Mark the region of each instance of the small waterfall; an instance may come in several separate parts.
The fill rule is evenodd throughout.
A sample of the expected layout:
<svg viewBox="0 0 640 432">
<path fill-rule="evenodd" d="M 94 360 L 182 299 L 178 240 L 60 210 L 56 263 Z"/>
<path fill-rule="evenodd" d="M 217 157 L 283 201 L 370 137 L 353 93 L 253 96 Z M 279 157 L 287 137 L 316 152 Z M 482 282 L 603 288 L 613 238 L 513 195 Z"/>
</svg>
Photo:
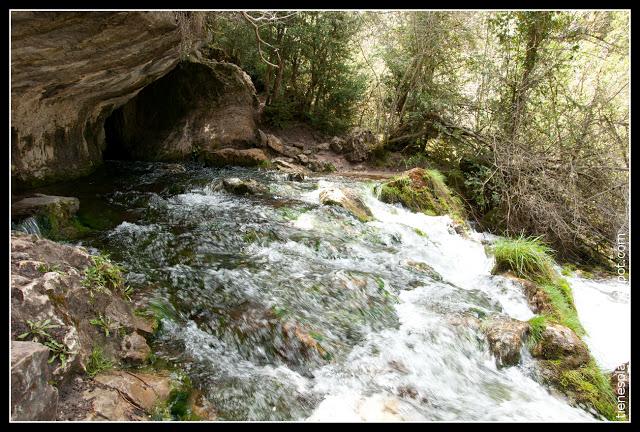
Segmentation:
<svg viewBox="0 0 640 432">
<path fill-rule="evenodd" d="M 14 229 L 20 231 L 26 232 L 26 233 L 35 235 L 38 237 L 42 236 L 40 228 L 37 221 L 34 217 L 29 217 L 16 225 Z"/>
</svg>

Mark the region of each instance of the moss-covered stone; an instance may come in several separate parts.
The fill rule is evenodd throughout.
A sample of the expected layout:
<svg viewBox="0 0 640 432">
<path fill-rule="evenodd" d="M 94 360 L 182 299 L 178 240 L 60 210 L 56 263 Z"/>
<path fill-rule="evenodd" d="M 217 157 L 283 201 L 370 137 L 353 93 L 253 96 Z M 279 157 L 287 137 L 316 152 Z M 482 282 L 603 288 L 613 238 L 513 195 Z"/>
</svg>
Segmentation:
<svg viewBox="0 0 640 432">
<path fill-rule="evenodd" d="M 380 189 L 380 200 L 386 203 L 394 204 L 398 203 L 415 212 L 420 212 L 433 216 L 449 214 L 455 221 L 461 221 L 465 219 L 464 209 L 458 197 L 454 196 L 445 183 L 444 178 L 438 170 L 427 170 L 420 168 L 414 168 L 383 184 Z"/>
</svg>

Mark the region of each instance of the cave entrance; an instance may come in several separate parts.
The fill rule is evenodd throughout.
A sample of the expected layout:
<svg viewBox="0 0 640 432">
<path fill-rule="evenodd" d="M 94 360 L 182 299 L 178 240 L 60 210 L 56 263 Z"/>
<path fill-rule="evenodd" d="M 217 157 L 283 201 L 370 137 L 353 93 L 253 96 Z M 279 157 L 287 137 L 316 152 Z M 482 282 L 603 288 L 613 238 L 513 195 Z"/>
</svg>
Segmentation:
<svg viewBox="0 0 640 432">
<path fill-rule="evenodd" d="M 214 75 L 211 68 L 200 63 L 182 62 L 167 74 L 143 88 L 135 97 L 122 106 L 114 110 L 106 119 L 104 124 L 106 147 L 103 153 L 104 160 L 164 160 L 184 158 L 190 154 L 193 138 L 189 132 L 189 125 L 197 122 L 197 112 L 203 112 L 202 108 L 213 106 L 220 96 L 223 86 L 222 82 Z"/>
</svg>

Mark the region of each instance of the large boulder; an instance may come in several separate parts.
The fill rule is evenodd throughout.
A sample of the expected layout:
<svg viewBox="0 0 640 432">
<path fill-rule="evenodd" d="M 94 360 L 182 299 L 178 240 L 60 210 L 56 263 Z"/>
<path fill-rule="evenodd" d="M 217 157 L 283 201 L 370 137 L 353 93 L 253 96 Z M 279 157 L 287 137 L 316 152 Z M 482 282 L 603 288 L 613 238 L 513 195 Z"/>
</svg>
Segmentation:
<svg viewBox="0 0 640 432">
<path fill-rule="evenodd" d="M 324 205 L 335 205 L 343 208 L 352 214 L 361 221 L 365 222 L 373 220 L 373 215 L 370 210 L 362 200 L 352 191 L 348 189 L 329 188 L 321 191 L 319 195 L 320 203 Z"/>
<path fill-rule="evenodd" d="M 456 221 L 461 223 L 464 218 L 464 209 L 458 197 L 454 196 L 444 182 L 442 175 L 434 170 L 427 170 L 420 168 L 414 168 L 382 184 L 380 188 L 379 199 L 386 203 L 394 204 L 398 203 L 414 212 L 422 212 L 431 216 L 448 214 Z"/>
<path fill-rule="evenodd" d="M 354 163 L 362 162 L 368 159 L 370 154 L 374 148 L 378 145 L 378 141 L 375 135 L 372 131 L 361 129 L 357 129 L 346 137 L 345 142 L 342 148 L 342 152 L 348 161 Z"/>
<path fill-rule="evenodd" d="M 590 359 L 589 351 L 586 345 L 574 331 L 568 328 L 558 324 L 547 324 L 537 344 L 532 348 L 531 352 L 534 357 L 546 360 L 558 360 L 562 361 L 563 365 L 568 368 L 576 368 L 588 363 Z"/>
<path fill-rule="evenodd" d="M 258 166 L 268 162 L 268 158 L 262 149 L 240 149 L 224 148 L 226 149 L 215 150 L 204 154 L 205 161 L 208 165 L 215 166 L 245 166 L 249 167 Z"/>
<path fill-rule="evenodd" d="M 258 195 L 268 193 L 268 188 L 255 180 L 251 179 L 243 179 L 232 177 L 234 178 L 225 178 L 216 183 L 212 188 L 214 190 L 223 190 L 238 195 Z"/>
<path fill-rule="evenodd" d="M 226 147 L 248 148 L 257 140 L 256 123 L 259 104 L 253 84 L 247 74 L 234 64 L 207 59 L 197 51 L 205 38 L 203 12 L 136 12 L 42 12 L 12 11 L 11 16 L 11 173 L 14 190 L 86 175 L 97 167 L 105 158 L 161 160 L 182 159 L 209 150 Z"/>
<path fill-rule="evenodd" d="M 487 338 L 491 351 L 495 357 L 497 367 L 503 367 L 516 365 L 520 362 L 522 346 L 529 329 L 529 323 L 515 320 L 516 319 L 496 318 L 482 324 L 482 329 Z"/>
<path fill-rule="evenodd" d="M 31 196 L 21 199 L 13 203 L 11 207 L 11 215 L 12 219 L 18 221 L 32 216 L 37 222 L 42 234 L 52 238 L 74 238 L 82 234 L 84 230 L 79 228 L 79 225 L 73 223 L 74 217 L 79 208 L 80 203 L 78 199 L 73 197 L 50 196 L 37 193 Z"/>
<path fill-rule="evenodd" d="M 48 365 L 49 349 L 40 343 L 32 342 L 11 341 L 11 420 L 55 420 L 58 403 L 58 392 L 56 388 L 49 384 L 50 375 Z"/>
</svg>

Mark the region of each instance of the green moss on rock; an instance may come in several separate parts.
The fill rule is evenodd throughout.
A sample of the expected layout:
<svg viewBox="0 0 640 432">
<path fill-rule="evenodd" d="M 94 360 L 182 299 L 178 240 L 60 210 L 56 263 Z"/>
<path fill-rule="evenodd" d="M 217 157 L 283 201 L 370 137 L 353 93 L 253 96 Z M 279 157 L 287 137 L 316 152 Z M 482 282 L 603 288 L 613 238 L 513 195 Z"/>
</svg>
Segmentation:
<svg viewBox="0 0 640 432">
<path fill-rule="evenodd" d="M 427 170 L 420 168 L 415 168 L 381 185 L 379 197 L 381 201 L 391 204 L 401 204 L 412 211 L 435 216 L 449 214 L 454 220 L 461 221 L 465 219 L 465 213 L 460 199 L 452 193 L 445 183 L 444 177 L 438 170 Z"/>
</svg>

